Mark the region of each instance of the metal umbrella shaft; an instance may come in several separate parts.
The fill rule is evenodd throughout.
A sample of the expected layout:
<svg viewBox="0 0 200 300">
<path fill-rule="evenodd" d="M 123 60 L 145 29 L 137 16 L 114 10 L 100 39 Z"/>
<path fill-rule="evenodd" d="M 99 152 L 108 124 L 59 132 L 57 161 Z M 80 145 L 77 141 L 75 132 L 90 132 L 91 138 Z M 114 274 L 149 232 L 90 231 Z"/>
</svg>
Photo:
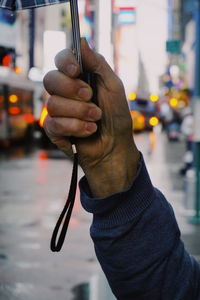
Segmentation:
<svg viewBox="0 0 200 300">
<path fill-rule="evenodd" d="M 80 66 L 81 72 L 81 76 L 79 77 L 90 85 L 93 91 L 93 95 L 91 101 L 97 105 L 98 105 L 97 95 L 97 91 L 96 76 L 95 74 L 88 72 L 85 69 L 82 62 L 81 52 L 80 35 L 80 25 L 79 20 L 78 5 L 78 1 L 76 0 L 70 0 L 71 19 L 72 25 L 72 49 L 77 60 Z"/>
<path fill-rule="evenodd" d="M 77 0 L 70 0 L 71 19 L 72 25 L 72 49 L 77 60 L 79 64 L 81 69 L 81 73 L 83 73 L 83 69 L 82 62 L 81 54 L 80 37 L 80 28 L 79 17 L 78 8 L 78 4 Z"/>
</svg>

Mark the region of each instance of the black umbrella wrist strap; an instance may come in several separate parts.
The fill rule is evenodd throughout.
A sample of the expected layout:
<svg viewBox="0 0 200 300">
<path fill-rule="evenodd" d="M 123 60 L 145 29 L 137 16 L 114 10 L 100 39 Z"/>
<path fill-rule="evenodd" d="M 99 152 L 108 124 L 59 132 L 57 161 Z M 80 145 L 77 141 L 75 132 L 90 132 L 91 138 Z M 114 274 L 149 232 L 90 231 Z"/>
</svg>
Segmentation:
<svg viewBox="0 0 200 300">
<path fill-rule="evenodd" d="M 75 200 L 77 184 L 78 166 L 78 155 L 75 144 L 72 140 L 72 147 L 74 159 L 73 163 L 73 167 L 71 180 L 70 187 L 67 200 L 59 218 L 54 229 L 51 240 L 50 247 L 53 252 L 59 252 L 61 249 L 64 242 L 68 227 L 72 212 Z M 62 229 L 60 229 L 60 228 L 62 224 Z M 58 238 L 59 231 L 60 233 L 59 237 Z"/>
</svg>

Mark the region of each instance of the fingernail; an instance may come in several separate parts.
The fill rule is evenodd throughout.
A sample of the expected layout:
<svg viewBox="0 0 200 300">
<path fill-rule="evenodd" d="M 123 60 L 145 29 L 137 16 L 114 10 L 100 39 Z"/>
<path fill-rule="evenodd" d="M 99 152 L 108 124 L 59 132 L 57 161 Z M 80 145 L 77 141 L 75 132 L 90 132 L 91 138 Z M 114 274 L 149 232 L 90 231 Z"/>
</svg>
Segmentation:
<svg viewBox="0 0 200 300">
<path fill-rule="evenodd" d="M 87 123 L 86 124 L 86 131 L 91 132 L 89 133 L 93 133 L 96 132 L 97 128 L 97 125 L 95 123 L 89 122 Z"/>
<path fill-rule="evenodd" d="M 73 64 L 69 64 L 67 67 L 67 71 L 69 75 L 73 75 L 72 76 L 76 74 L 77 70 L 77 66 Z"/>
<path fill-rule="evenodd" d="M 89 89 L 87 88 L 80 88 L 78 92 L 78 96 L 83 99 L 89 100 L 91 97 L 91 93 Z"/>
<path fill-rule="evenodd" d="M 88 117 L 94 120 L 99 120 L 100 119 L 102 114 L 101 109 L 97 108 L 91 108 L 88 113 Z"/>
</svg>

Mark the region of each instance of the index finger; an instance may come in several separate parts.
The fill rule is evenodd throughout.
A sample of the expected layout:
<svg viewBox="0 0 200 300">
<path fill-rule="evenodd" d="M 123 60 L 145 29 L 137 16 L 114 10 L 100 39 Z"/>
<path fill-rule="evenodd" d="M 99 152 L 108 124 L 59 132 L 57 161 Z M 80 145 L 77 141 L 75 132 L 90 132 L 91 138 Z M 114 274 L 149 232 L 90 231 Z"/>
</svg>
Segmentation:
<svg viewBox="0 0 200 300">
<path fill-rule="evenodd" d="M 55 64 L 58 70 L 68 76 L 74 78 L 78 77 L 80 74 L 80 68 L 79 64 L 74 55 L 71 49 L 64 49 L 56 55 L 55 60 Z"/>
</svg>

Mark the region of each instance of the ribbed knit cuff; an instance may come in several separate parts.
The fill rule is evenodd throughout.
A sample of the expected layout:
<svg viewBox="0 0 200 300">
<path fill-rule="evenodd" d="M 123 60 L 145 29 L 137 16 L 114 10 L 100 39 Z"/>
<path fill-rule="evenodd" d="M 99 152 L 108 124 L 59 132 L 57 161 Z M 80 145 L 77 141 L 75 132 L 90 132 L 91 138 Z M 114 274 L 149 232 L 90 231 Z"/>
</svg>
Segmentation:
<svg viewBox="0 0 200 300">
<path fill-rule="evenodd" d="M 84 209 L 88 212 L 94 214 L 94 221 L 96 227 L 107 228 L 113 227 L 125 224 L 141 214 L 151 203 L 155 198 L 155 191 L 148 174 L 143 157 L 141 156 L 137 173 L 135 177 L 131 186 L 127 190 L 117 193 L 105 198 L 93 198 L 89 185 L 85 176 L 79 182 L 81 198 L 81 202 Z"/>
</svg>

